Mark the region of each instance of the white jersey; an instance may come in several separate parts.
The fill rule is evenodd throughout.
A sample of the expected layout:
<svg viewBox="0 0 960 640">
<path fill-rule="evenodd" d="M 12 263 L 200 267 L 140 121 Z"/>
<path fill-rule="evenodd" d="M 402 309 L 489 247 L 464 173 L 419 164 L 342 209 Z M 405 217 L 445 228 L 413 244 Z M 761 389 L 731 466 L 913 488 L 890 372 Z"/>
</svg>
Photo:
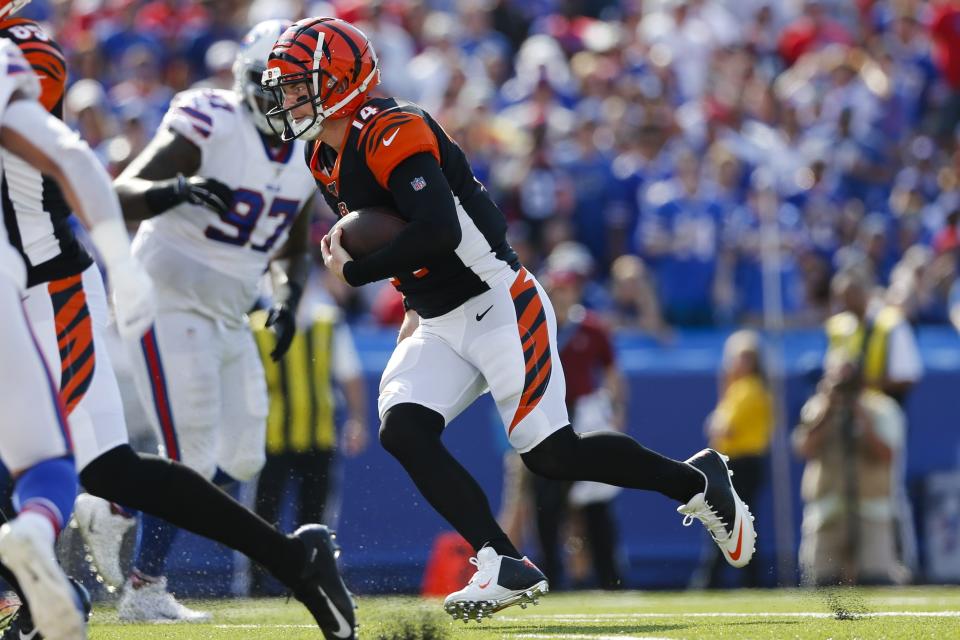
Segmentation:
<svg viewBox="0 0 960 640">
<path fill-rule="evenodd" d="M 37 99 L 40 94 L 39 81 L 18 47 L 8 39 L 0 38 L 0 118 L 14 93 L 19 93 L 30 99 Z M 25 266 L 20 255 L 10 243 L 4 224 L 0 224 L 0 274 L 12 280 L 19 289 L 26 285 L 26 275 Z"/>
<path fill-rule="evenodd" d="M 133 244 L 133 253 L 145 266 L 157 286 L 159 309 L 196 312 L 237 326 L 256 300 L 260 278 L 274 253 L 284 244 L 294 219 L 317 188 L 305 161 L 303 142 L 296 141 L 277 150 L 270 149 L 248 115 L 240 96 L 233 91 L 203 89 L 184 91 L 175 97 L 161 125 L 185 137 L 201 149 L 202 159 L 197 175 L 218 180 L 234 189 L 235 201 L 230 212 L 221 217 L 205 207 L 184 203 L 141 223 Z"/>
</svg>

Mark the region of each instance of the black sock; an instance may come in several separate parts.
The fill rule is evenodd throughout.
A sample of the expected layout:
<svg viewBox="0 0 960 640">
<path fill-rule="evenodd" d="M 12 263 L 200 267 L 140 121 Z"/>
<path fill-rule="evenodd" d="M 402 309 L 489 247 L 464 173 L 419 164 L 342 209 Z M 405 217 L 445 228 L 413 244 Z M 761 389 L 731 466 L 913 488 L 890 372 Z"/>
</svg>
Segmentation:
<svg viewBox="0 0 960 640">
<path fill-rule="evenodd" d="M 614 432 L 595 432 L 579 435 L 568 425 L 547 438 L 533 449 L 521 456 L 525 463 L 533 472 L 546 477 L 561 480 L 588 480 L 629 488 L 655 491 L 683 503 L 704 490 L 704 479 L 701 473 L 688 464 L 668 458 L 646 448 L 627 435 Z"/>
<path fill-rule="evenodd" d="M 262 565 L 287 585 L 296 582 L 302 569 L 305 552 L 302 543 L 281 533 L 196 472 L 182 464 L 156 456 L 136 453 L 125 444 L 102 455 L 87 466 L 80 474 L 80 481 L 91 494 L 161 518 L 181 528 L 216 541 L 241 552 Z"/>
<path fill-rule="evenodd" d="M 425 499 L 478 551 L 484 546 L 490 546 L 499 554 L 519 559 L 520 554 L 495 520 L 486 497 L 481 488 L 469 473 L 448 451 L 440 439 L 444 424 L 441 414 L 420 405 L 405 403 L 393 407 L 385 414 L 380 433 L 380 440 L 385 449 L 395 457 L 405 469 Z"/>
</svg>

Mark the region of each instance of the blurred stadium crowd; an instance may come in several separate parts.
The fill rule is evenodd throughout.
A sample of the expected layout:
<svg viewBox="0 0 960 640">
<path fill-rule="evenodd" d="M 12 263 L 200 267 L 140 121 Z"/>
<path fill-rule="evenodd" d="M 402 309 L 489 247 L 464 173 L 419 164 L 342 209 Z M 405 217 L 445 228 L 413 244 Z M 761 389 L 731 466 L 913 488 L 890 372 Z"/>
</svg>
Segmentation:
<svg viewBox="0 0 960 640">
<path fill-rule="evenodd" d="M 67 55 L 71 81 L 63 103 L 66 118 L 116 176 L 150 141 L 175 93 L 196 86 L 231 88 L 238 38 L 259 20 L 333 14 L 361 26 L 376 46 L 383 71 L 380 93 L 411 99 L 431 112 L 466 152 L 477 175 L 509 217 L 509 238 L 527 267 L 542 273 L 556 305 L 570 285 L 614 329 L 640 330 L 668 342 L 673 328 L 758 325 L 780 306 L 786 327 L 819 327 L 833 311 L 854 311 L 865 327 L 866 305 L 845 300 L 862 285 L 872 293 L 875 308 L 896 307 L 914 324 L 960 323 L 960 0 L 342 0 L 330 2 L 299 0 L 34 0 L 21 14 L 47 24 Z M 738 479 L 753 477 L 758 493 L 775 420 L 762 370 L 758 337 L 740 333 L 724 355 L 720 402 L 706 424 L 711 445 L 728 452 L 742 465 Z M 845 458 L 820 461 L 821 452 L 854 440 L 841 428 L 826 448 L 808 438 L 835 404 L 845 408 L 863 392 L 838 362 L 835 375 L 825 377 L 792 445 L 798 457 L 836 472 L 803 498 L 816 507 L 830 506 Z M 354 291 L 330 277 L 331 291 L 353 321 L 395 324 L 404 315 L 399 295 L 385 282 Z M 875 440 L 882 483 L 903 473 L 890 462 L 903 448 L 904 418 L 898 405 L 876 409 L 891 426 Z M 717 558 L 706 557 L 693 581 L 700 586 L 717 585 Z M 317 198 L 316 245 L 335 218 Z M 882 389 L 900 402 L 921 373 L 897 377 L 903 388 Z M 550 498 L 550 487 L 531 490 L 520 479 L 514 493 L 534 491 L 534 502 Z M 902 547 L 884 567 L 917 562 Z M 878 332 L 858 326 L 859 352 Z M 505 508 L 501 519 L 519 521 L 530 514 Z M 919 359 L 890 347 L 890 362 Z M 612 558 L 609 585 L 623 586 Z M 845 534 L 830 530 L 829 542 L 842 546 Z M 619 376 L 611 354 L 599 363 Z M 732 445 L 734 423 L 749 425 Z M 625 413 L 607 427 L 625 428 Z M 605 542 L 612 557 L 616 532 Z M 900 505 L 888 509 L 910 521 Z"/>
<path fill-rule="evenodd" d="M 865 379 L 852 374 L 851 358 L 827 358 L 827 372 L 802 412 L 791 449 L 804 463 L 803 579 L 827 584 L 839 578 L 904 583 L 917 568 L 916 541 L 904 486 L 905 417 L 900 406 L 923 372 L 910 324 L 960 324 L 960 0 L 252 0 L 34 0 L 20 14 L 46 24 L 67 55 L 70 77 L 64 115 L 116 176 L 147 146 L 175 93 L 195 86 L 231 88 L 239 37 L 262 19 L 334 15 L 358 24 L 374 43 L 383 69 L 380 93 L 411 99 L 431 112 L 468 154 L 472 167 L 509 218 L 509 240 L 529 268 L 541 273 L 556 307 L 567 360 L 569 404 L 578 410 L 576 424 L 590 424 L 589 411 L 603 415 L 603 428 L 625 429 L 628 393 L 608 333 L 590 324 L 592 341 L 582 348 L 568 339 L 583 323 L 581 301 L 614 329 L 638 330 L 669 342 L 673 328 L 757 326 L 771 308 L 781 306 L 786 327 L 820 327 L 834 311 L 850 313 L 826 323 L 830 344 L 863 361 Z M 724 349 L 718 403 L 704 426 L 710 445 L 731 454 L 741 494 L 751 502 L 767 483 L 766 464 L 776 420 L 758 334 L 735 332 Z M 563 586 L 559 544 L 570 486 L 535 485 L 513 469 L 509 458 L 500 520 L 518 541 L 534 517 L 548 576 Z M 570 499 L 598 566 L 597 583 L 606 589 L 625 586 L 610 493 Z M 352 321 L 398 324 L 404 313 L 398 293 L 385 282 L 355 291 L 331 277 L 326 284 Z M 362 392 L 353 398 L 345 452 L 357 455 L 367 444 Z M 866 530 L 871 538 L 868 567 L 839 566 L 833 560 Z M 718 557 L 706 553 L 691 582 L 695 587 L 721 584 Z M 335 219 L 318 197 L 315 245 Z M 135 399 L 127 408 L 132 431 L 147 431 Z M 882 487 L 851 509 L 850 487 Z M 755 562 L 744 583 L 763 584 L 762 566 Z M 606 387 L 576 381 L 602 369 Z M 343 367 L 359 387 L 363 382 L 359 362 Z M 853 456 L 858 437 L 870 444 L 869 455 Z M 892 307 L 897 316 L 885 326 L 873 319 Z M 569 585 L 578 585 L 586 570 L 573 566 Z M 292 452 L 288 442 L 270 452 L 274 459 Z"/>
<path fill-rule="evenodd" d="M 406 0 L 311 2 L 300 0 L 35 0 L 23 14 L 47 23 L 67 53 L 72 82 L 64 103 L 67 116 L 115 174 L 146 145 L 174 93 L 196 84 L 229 88 L 237 38 L 252 24 L 266 18 L 334 14 L 359 24 L 375 42 L 383 67 L 381 91 L 417 102 L 433 113 L 467 152 L 475 171 L 509 216 L 511 240 L 526 264 L 535 268 L 562 242 L 557 260 L 590 280 L 587 304 L 607 312 L 615 325 L 666 335 L 670 327 L 755 323 L 764 312 L 763 247 L 783 249 L 768 267 L 779 274 L 788 326 L 818 325 L 828 314 L 830 275 L 846 266 L 862 265 L 917 322 L 948 323 L 950 302 L 957 303 L 960 202 L 960 5 L 956 0 L 748 0 Z M 400 316 L 396 295 L 389 289 L 341 296 L 353 315 L 389 323 Z"/>
</svg>

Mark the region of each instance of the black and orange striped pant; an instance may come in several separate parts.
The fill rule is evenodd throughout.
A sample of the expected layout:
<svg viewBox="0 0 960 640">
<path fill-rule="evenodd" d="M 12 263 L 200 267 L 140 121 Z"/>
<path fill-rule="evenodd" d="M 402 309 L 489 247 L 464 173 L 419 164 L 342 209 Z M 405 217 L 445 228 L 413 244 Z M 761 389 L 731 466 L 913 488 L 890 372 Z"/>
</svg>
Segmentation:
<svg viewBox="0 0 960 640">
<path fill-rule="evenodd" d="M 91 266 L 82 273 L 34 286 L 25 291 L 24 305 L 29 320 L 63 401 L 69 420 L 78 470 L 103 453 L 128 441 L 121 397 L 110 359 L 106 351 L 105 336 L 109 320 L 108 304 L 103 280 L 96 266 Z"/>
<path fill-rule="evenodd" d="M 533 276 L 522 267 L 519 272 L 450 312 L 436 318 L 422 319 L 416 332 L 397 346 L 384 372 L 380 385 L 379 411 L 381 419 L 390 407 L 403 403 L 419 404 L 439 412 L 448 423 L 488 389 L 496 403 L 512 446 L 522 453 L 531 449 L 552 433 L 569 424 L 565 398 L 565 381 L 558 353 L 555 315 L 547 295 Z"/>
</svg>

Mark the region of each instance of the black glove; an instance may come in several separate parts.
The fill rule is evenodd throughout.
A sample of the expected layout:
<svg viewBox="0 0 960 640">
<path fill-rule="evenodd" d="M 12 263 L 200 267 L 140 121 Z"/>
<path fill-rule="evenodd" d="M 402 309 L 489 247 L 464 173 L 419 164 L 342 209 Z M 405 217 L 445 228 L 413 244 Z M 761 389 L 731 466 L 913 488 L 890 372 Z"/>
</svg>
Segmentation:
<svg viewBox="0 0 960 640">
<path fill-rule="evenodd" d="M 275 362 L 280 361 L 291 346 L 296 330 L 296 325 L 295 314 L 286 303 L 274 305 L 270 310 L 265 326 L 273 328 L 276 338 L 275 348 L 270 354 L 271 359 Z"/>
<path fill-rule="evenodd" d="M 155 216 L 184 202 L 188 202 L 206 207 L 220 216 L 225 215 L 233 206 L 234 194 L 231 188 L 215 179 L 198 176 L 187 177 L 179 173 L 176 177 L 165 180 L 156 181 L 145 193 L 146 204 Z"/>
<path fill-rule="evenodd" d="M 222 216 L 226 214 L 233 205 L 234 195 L 233 190 L 225 184 L 214 179 L 198 176 L 184 177 L 181 173 L 178 177 L 178 192 L 183 199 L 193 204 L 203 206 Z"/>
<path fill-rule="evenodd" d="M 266 327 L 273 327 L 276 338 L 275 348 L 270 355 L 271 359 L 276 362 L 281 360 L 290 347 L 296 332 L 296 312 L 302 293 L 302 288 L 294 282 L 290 281 L 287 285 L 287 297 L 285 301 L 276 303 L 270 310 L 266 322 Z"/>
</svg>

